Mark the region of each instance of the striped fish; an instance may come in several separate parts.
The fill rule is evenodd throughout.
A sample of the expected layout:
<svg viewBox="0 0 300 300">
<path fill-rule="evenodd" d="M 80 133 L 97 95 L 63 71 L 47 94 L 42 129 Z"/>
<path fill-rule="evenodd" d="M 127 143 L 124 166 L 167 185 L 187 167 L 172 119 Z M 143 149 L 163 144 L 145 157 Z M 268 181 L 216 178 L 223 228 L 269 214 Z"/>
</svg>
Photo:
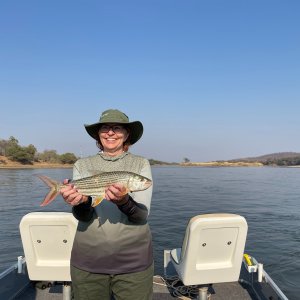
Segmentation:
<svg viewBox="0 0 300 300">
<path fill-rule="evenodd" d="M 93 203 L 93 206 L 100 204 L 104 198 L 105 193 L 105 189 L 109 186 L 116 183 L 123 184 L 126 189 L 124 195 L 129 192 L 134 192 L 144 190 L 148 188 L 152 185 L 152 181 L 144 176 L 132 172 L 122 171 L 114 171 L 112 172 L 102 172 L 98 174 L 92 176 L 86 177 L 76 180 L 72 180 L 70 183 L 74 185 L 81 194 L 88 196 L 92 196 L 96 198 Z M 60 192 L 61 188 L 65 186 L 64 184 L 56 181 L 46 176 L 38 175 L 38 177 L 50 187 L 50 191 L 45 197 L 43 201 L 40 205 L 45 206 L 52 202 L 57 196 Z"/>
</svg>

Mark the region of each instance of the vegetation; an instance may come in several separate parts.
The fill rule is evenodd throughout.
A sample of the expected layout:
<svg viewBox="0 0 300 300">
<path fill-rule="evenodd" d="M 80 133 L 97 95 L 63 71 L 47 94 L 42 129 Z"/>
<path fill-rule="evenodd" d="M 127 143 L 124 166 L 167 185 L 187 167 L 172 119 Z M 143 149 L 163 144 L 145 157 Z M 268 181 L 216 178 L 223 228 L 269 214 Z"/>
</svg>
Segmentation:
<svg viewBox="0 0 300 300">
<path fill-rule="evenodd" d="M 151 159 L 149 159 L 150 165 L 178 165 L 178 163 L 170 163 L 157 160 Z"/>
<path fill-rule="evenodd" d="M 296 157 L 289 157 L 278 159 L 271 159 L 267 160 L 264 164 L 266 165 L 270 165 L 287 166 L 296 166 L 300 165 L 300 155 Z"/>
<path fill-rule="evenodd" d="M 300 153 L 294 152 L 279 152 L 281 153 L 276 153 L 255 157 L 245 158 L 232 160 L 229 162 L 258 162 L 264 164 L 262 165 L 271 166 L 299 166 L 300 164 Z"/>
<path fill-rule="evenodd" d="M 73 164 L 77 159 L 74 153 L 65 153 L 61 155 L 57 154 L 56 150 L 46 150 L 42 153 L 38 153 L 36 147 L 31 144 L 28 146 L 20 146 L 18 141 L 15 137 L 11 136 L 9 140 L 5 140 L 1 139 L 0 142 L 0 155 L 4 156 L 13 161 L 21 163 L 25 165 L 32 164 L 35 162 L 60 163 L 58 164 Z"/>
</svg>

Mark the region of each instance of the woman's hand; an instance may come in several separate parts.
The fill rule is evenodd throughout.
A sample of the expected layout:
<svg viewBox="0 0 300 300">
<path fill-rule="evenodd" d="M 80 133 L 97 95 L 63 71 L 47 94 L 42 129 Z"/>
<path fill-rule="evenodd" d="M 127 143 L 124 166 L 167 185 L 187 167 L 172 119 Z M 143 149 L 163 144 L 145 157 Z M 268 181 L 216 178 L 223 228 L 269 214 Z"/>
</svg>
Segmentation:
<svg viewBox="0 0 300 300">
<path fill-rule="evenodd" d="M 122 184 L 112 184 L 112 185 L 105 189 L 105 199 L 114 203 L 118 205 L 121 205 L 127 202 L 129 198 L 128 191 Z"/>
<path fill-rule="evenodd" d="M 88 199 L 88 197 L 79 193 L 75 186 L 72 184 L 68 184 L 69 180 L 67 179 L 66 179 L 63 181 L 64 187 L 61 188 L 60 193 L 64 199 L 66 203 L 71 204 L 69 205 L 75 206 L 81 203 L 83 203 L 87 201 Z"/>
</svg>

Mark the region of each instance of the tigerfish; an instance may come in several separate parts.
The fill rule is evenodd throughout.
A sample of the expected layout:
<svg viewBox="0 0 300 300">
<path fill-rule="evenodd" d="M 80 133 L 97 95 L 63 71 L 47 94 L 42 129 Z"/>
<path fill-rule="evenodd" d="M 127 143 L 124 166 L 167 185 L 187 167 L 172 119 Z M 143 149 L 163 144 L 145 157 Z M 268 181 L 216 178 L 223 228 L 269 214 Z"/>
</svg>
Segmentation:
<svg viewBox="0 0 300 300">
<path fill-rule="evenodd" d="M 111 172 L 102 172 L 91 176 L 69 181 L 69 183 L 73 184 L 80 193 L 87 196 L 91 196 L 95 197 L 92 207 L 101 203 L 104 198 L 105 194 L 105 189 L 110 185 L 118 183 L 123 184 L 125 188 L 124 195 L 129 192 L 133 192 L 145 190 L 152 185 L 152 181 L 144 176 L 132 172 L 124 171 L 115 171 Z M 49 204 L 56 198 L 60 191 L 65 185 L 46 176 L 38 175 L 39 178 L 50 187 L 50 191 L 45 197 L 43 201 L 39 206 L 45 206 Z"/>
</svg>

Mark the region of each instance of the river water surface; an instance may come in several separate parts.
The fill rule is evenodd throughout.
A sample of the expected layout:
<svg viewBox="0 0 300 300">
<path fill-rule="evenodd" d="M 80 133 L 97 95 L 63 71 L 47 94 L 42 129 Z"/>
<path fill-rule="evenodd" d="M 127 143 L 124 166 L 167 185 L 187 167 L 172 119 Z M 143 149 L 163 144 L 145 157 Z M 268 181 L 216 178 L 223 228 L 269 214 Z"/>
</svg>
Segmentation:
<svg viewBox="0 0 300 300">
<path fill-rule="evenodd" d="M 163 274 L 163 250 L 181 247 L 186 226 L 190 217 L 200 214 L 224 212 L 240 214 L 245 217 L 248 223 L 248 233 L 245 251 L 264 264 L 266 270 L 289 299 L 300 299 L 300 168 L 273 168 L 269 167 L 253 168 L 242 168 L 166 167 L 152 167 L 154 187 L 149 223 L 152 231 L 154 247 L 155 267 L 155 274 Z M 38 206 L 49 189 L 35 175 L 42 174 L 58 180 L 72 177 L 72 169 L 20 169 L 16 170 L 0 169 L 0 210 L 1 214 L 0 223 L 0 272 L 15 263 L 18 255 L 23 255 L 22 246 L 19 231 L 19 223 L 22 217 L 27 213 L 35 211 L 70 211 L 69 207 L 65 204 L 60 196 L 46 208 Z"/>
</svg>

